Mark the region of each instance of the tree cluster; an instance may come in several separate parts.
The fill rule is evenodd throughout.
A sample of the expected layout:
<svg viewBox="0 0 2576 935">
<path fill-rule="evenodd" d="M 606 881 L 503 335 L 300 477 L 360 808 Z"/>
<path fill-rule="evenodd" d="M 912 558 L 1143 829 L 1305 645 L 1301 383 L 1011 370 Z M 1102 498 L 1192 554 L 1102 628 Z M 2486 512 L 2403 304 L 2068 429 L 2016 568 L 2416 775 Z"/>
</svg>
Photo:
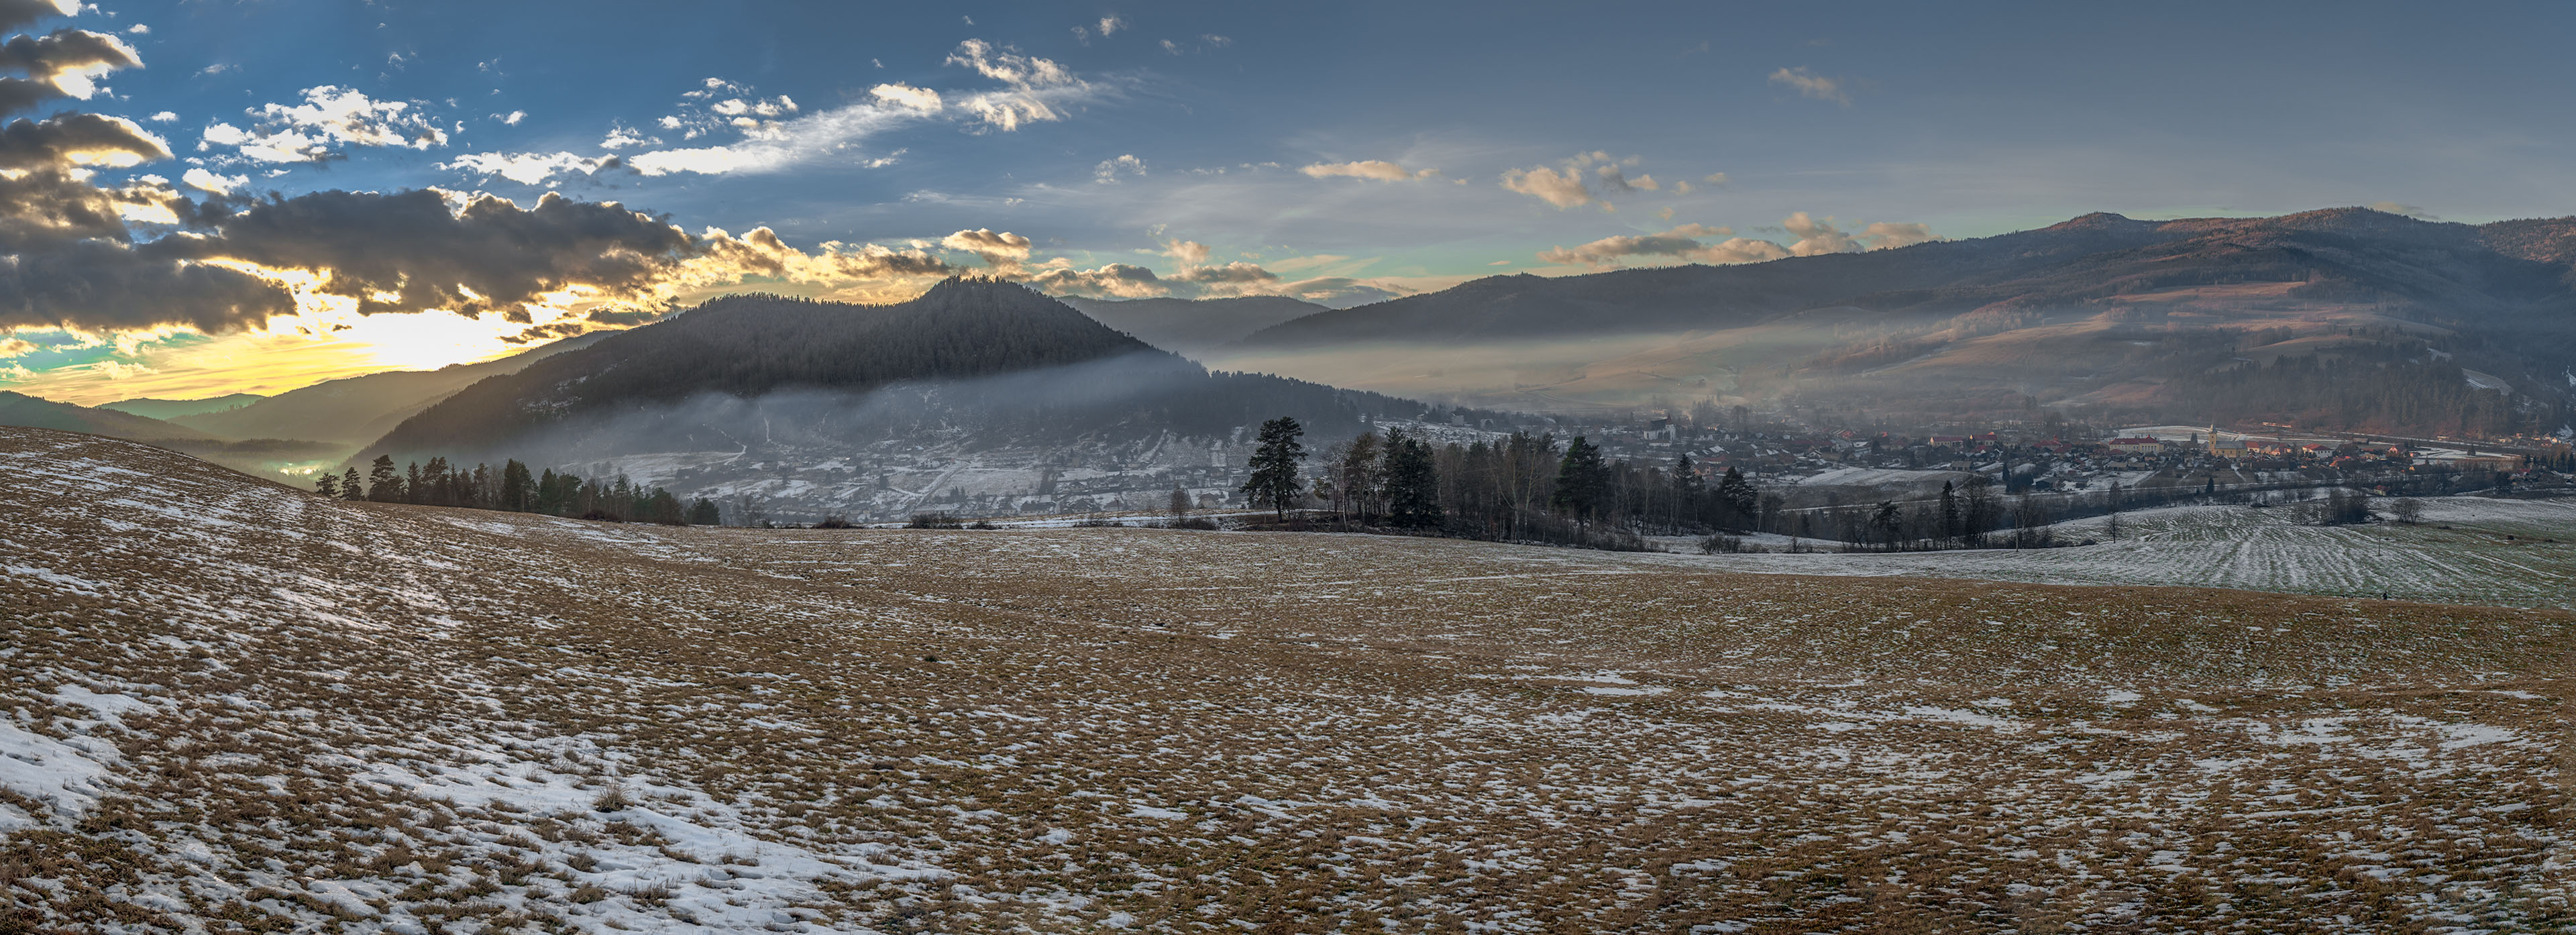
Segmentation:
<svg viewBox="0 0 2576 935">
<path fill-rule="evenodd" d="M 1639 545 L 1638 535 L 1753 528 L 1759 521 L 1761 495 L 1743 475 L 1730 467 L 1713 485 L 1685 454 L 1669 468 L 1606 459 L 1599 448 L 1580 435 L 1561 443 L 1552 435 L 1521 432 L 1490 441 L 1440 445 L 1397 429 L 1366 432 L 1324 448 L 1309 486 L 1302 425 L 1284 416 L 1265 423 L 1243 492 L 1254 504 L 1285 520 L 1290 510 L 1314 503 L 1318 517 L 1339 528 L 1388 528 L 1483 539 L 1627 547 Z"/>
<path fill-rule="evenodd" d="M 604 481 L 550 469 L 534 472 L 519 460 L 509 460 L 498 470 L 479 462 L 470 471 L 441 457 L 407 464 L 398 470 L 391 455 L 378 455 L 363 477 L 354 465 L 338 475 L 324 473 L 315 480 L 316 490 L 323 496 L 351 500 L 525 512 L 594 520 L 650 522 L 674 525 L 716 525 L 721 513 L 714 503 L 702 497 L 686 505 L 664 488 L 639 486 L 622 475 Z"/>
</svg>

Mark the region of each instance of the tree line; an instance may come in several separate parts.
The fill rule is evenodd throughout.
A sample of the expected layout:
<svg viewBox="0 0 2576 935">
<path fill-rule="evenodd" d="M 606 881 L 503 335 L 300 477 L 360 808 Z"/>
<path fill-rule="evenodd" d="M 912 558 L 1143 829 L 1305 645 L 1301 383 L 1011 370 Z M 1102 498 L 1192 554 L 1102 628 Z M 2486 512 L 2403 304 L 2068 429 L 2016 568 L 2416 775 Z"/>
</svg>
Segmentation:
<svg viewBox="0 0 2576 935">
<path fill-rule="evenodd" d="M 604 481 L 549 469 L 534 472 L 519 460 L 508 460 L 497 470 L 479 462 L 470 471 L 439 456 L 398 469 L 391 455 L 378 455 L 363 477 L 354 465 L 337 475 L 325 472 L 314 481 L 318 494 L 336 499 L 525 512 L 592 520 L 649 522 L 673 525 L 717 525 L 721 514 L 716 504 L 700 496 L 686 505 L 664 488 L 638 485 L 622 475 Z"/>
<path fill-rule="evenodd" d="M 1759 512 L 1760 492 L 1734 467 L 1711 484 L 1685 454 L 1668 467 L 1610 460 L 1582 435 L 1561 442 L 1551 433 L 1518 432 L 1490 441 L 1438 444 L 1397 429 L 1363 433 L 1315 452 L 1318 471 L 1310 479 L 1303 424 L 1285 415 L 1263 423 L 1242 494 L 1283 523 L 1298 509 L 1301 520 L 1346 528 L 1392 528 L 1481 539 L 1544 542 L 1614 548 L 1643 547 L 1642 533 L 1682 534 L 1753 527 Z"/>
</svg>

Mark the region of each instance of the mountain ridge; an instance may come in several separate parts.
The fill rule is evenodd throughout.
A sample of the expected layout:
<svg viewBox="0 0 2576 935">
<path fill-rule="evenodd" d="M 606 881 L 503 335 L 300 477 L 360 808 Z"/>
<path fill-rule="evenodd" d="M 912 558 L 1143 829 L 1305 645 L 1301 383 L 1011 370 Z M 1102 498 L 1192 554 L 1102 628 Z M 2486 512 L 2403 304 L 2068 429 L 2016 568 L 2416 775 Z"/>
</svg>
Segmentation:
<svg viewBox="0 0 2576 935">
<path fill-rule="evenodd" d="M 1204 432 L 1230 429 L 1281 413 L 1253 410 L 1281 406 L 1338 427 L 1359 424 L 1363 408 L 1420 404 L 1347 398 L 1345 391 L 1271 377 L 1215 373 L 1103 324 L 1064 303 L 1014 283 L 960 277 L 944 281 L 912 301 L 864 306 L 750 293 L 720 297 L 682 314 L 477 383 L 403 421 L 364 452 L 458 456 L 506 450 L 524 440 L 529 449 L 594 455 L 646 449 L 701 450 L 749 445 L 733 429 L 756 419 L 766 439 L 783 419 L 813 437 L 847 441 L 945 427 L 1009 437 L 1059 437 L 1119 424 Z"/>
</svg>

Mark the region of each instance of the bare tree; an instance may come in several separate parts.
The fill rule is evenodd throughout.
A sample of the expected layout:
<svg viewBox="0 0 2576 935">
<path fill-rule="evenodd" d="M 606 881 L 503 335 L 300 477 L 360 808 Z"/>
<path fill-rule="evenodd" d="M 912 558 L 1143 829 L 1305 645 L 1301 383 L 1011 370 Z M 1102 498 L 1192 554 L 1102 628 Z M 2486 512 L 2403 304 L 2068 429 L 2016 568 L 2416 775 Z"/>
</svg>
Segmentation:
<svg viewBox="0 0 2576 935">
<path fill-rule="evenodd" d="M 2423 506 L 2420 500 L 2409 497 L 2396 499 L 2391 505 L 2391 512 L 2394 519 L 2401 524 L 2410 525 L 2420 524 L 2423 516 Z"/>
</svg>

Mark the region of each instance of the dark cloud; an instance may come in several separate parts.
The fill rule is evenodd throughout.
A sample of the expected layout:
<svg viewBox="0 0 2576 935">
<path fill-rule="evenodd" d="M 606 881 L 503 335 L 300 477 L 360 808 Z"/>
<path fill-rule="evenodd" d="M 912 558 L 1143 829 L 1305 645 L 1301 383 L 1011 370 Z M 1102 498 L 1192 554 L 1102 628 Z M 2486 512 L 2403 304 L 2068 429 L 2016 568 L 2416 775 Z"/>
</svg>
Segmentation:
<svg viewBox="0 0 2576 935">
<path fill-rule="evenodd" d="M 643 309 L 620 309 L 598 308 L 588 312 L 583 320 L 593 323 L 615 327 L 629 327 L 649 323 L 661 317 L 664 313 L 659 311 Z"/>
<path fill-rule="evenodd" d="M 578 202 L 549 192 L 527 209 L 500 197 L 478 196 L 451 210 L 448 194 L 432 189 L 390 194 L 327 191 L 262 202 L 225 220 L 218 236 L 165 238 L 189 258 L 236 260 L 268 268 L 328 272 L 318 291 L 355 300 L 362 314 L 444 309 L 471 316 L 497 312 L 509 321 L 531 321 L 530 309 L 547 304 L 542 294 L 582 285 L 617 295 L 648 287 L 697 247 L 679 228 L 612 203 Z"/>
<path fill-rule="evenodd" d="M 1182 281 L 1198 283 L 1251 283 L 1276 281 L 1280 277 L 1255 264 L 1238 261 L 1219 266 L 1194 266 L 1185 269 L 1173 277 Z"/>
<path fill-rule="evenodd" d="M 73 240 L 0 258 L 0 328 L 67 328 L 91 331 L 139 330 L 172 324 L 212 333 L 228 331 L 294 311 L 293 296 L 276 285 L 231 269 L 179 261 L 153 249 L 172 240 L 168 238 L 137 248 L 106 239 Z"/>
<path fill-rule="evenodd" d="M 1128 298 L 1165 295 L 1168 290 L 1151 269 L 1137 265 L 1113 263 L 1091 270 L 1069 269 L 1052 269 L 1027 278 L 1027 282 L 1049 293 Z"/>
<path fill-rule="evenodd" d="M 13 29 L 49 17 L 66 16 L 77 10 L 77 5 L 56 2 L 52 0 L 0 0 L 0 30 Z"/>
<path fill-rule="evenodd" d="M 516 334 L 500 337 L 501 342 L 517 345 L 554 340 L 580 335 L 592 329 L 580 321 L 563 321 L 531 326 Z"/>
<path fill-rule="evenodd" d="M 85 113 L 62 113 L 40 120 L 17 119 L 0 128 L 0 170 L 25 170 L 83 165 L 131 165 L 168 158 L 172 155 L 159 140 L 131 121 Z"/>
<path fill-rule="evenodd" d="M 222 194 L 241 182 L 200 171 L 188 184 L 215 194 L 190 198 L 157 174 L 114 181 L 94 173 L 173 158 L 164 141 L 123 118 L 68 112 L 0 125 L 0 338 L 15 329 L 59 328 L 91 333 L 129 332 L 176 326 L 213 334 L 262 326 L 271 318 L 336 306 L 367 314 L 445 311 L 526 324 L 521 341 L 641 324 L 676 293 L 737 283 L 750 274 L 833 286 L 954 274 L 958 268 L 930 252 L 927 241 L 908 249 L 833 243 L 810 255 L 787 245 L 765 227 L 738 238 L 717 230 L 694 237 L 666 221 L 613 203 L 579 201 L 549 192 L 525 207 L 508 199 L 427 189 L 392 193 L 329 191 L 264 198 Z M 250 131 L 219 126 L 257 158 L 295 162 L 338 144 L 425 147 L 446 138 L 406 103 L 374 101 L 353 90 L 325 86 L 307 89 L 303 105 L 268 105 Z M 0 87 L 0 107 L 90 92 L 93 74 L 142 64 L 117 38 L 74 29 L 0 42 L 0 67 L 30 76 Z M 1030 242 L 1019 234 L 961 231 L 954 243 L 996 263 L 1025 257 Z M 66 11 L 52 2 L 0 0 L 0 30 Z M 584 318 L 566 311 L 596 305 Z"/>
</svg>

